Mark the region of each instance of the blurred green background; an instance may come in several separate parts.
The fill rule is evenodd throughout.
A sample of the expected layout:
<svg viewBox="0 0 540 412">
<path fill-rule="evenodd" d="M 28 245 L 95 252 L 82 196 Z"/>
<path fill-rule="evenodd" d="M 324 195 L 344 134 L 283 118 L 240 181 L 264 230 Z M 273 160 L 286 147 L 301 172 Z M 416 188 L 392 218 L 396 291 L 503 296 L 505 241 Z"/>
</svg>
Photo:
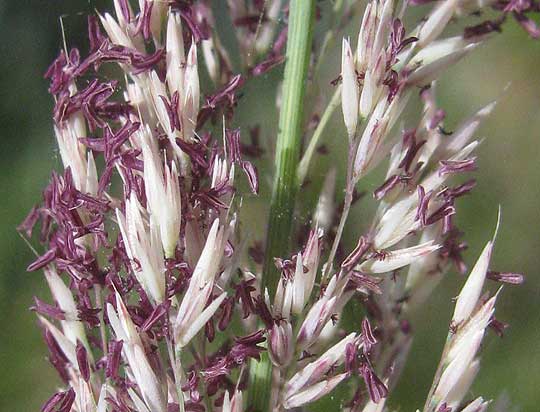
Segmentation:
<svg viewBox="0 0 540 412">
<path fill-rule="evenodd" d="M 505 390 L 512 402 L 526 411 L 539 411 L 540 357 L 540 283 L 538 271 L 540 264 L 540 45 L 512 23 L 505 26 L 504 34 L 498 36 L 455 67 L 441 79 L 439 90 L 440 105 L 447 110 L 449 130 L 458 121 L 493 99 L 500 98 L 500 103 L 478 134 L 486 138 L 479 152 L 478 186 L 473 195 L 459 203 L 459 226 L 466 231 L 470 247 L 465 256 L 471 265 L 494 228 L 498 205 L 502 207 L 502 225 L 498 238 L 492 267 L 497 270 L 510 270 L 526 273 L 526 283 L 520 287 L 506 287 L 499 301 L 497 317 L 512 324 L 502 340 L 490 334 L 484 343 L 481 372 L 471 394 L 494 398 Z M 4 0 L 0 2 L 0 121 L 2 170 L 0 184 L 2 192 L 0 246 L 0 411 L 37 411 L 59 382 L 45 358 L 45 348 L 33 314 L 28 311 L 33 295 L 48 296 L 42 276 L 38 273 L 26 273 L 25 268 L 32 258 L 30 251 L 14 229 L 38 200 L 52 169 L 61 165 L 54 139 L 50 111 L 53 104 L 47 93 L 47 84 L 42 75 L 61 47 L 61 33 L 59 17 L 63 15 L 69 46 L 86 46 L 85 15 L 95 9 L 106 10 L 108 1 L 60 0 L 48 1 Z M 413 411 L 422 404 L 440 355 L 452 309 L 451 298 L 457 294 L 463 278 L 451 273 L 412 324 L 417 333 L 407 368 L 394 399 L 399 401 L 400 411 Z M 244 114 L 237 123 L 246 126 L 261 122 L 266 139 L 272 136 L 277 116 L 273 102 L 279 72 L 247 85 L 245 99 L 241 102 L 239 112 Z M 351 241 L 369 221 L 370 209 L 362 207 L 355 210 L 345 237 Z M 344 139 L 339 116 L 335 116 L 332 132 L 326 138 L 325 144 L 341 146 Z M 344 164 L 337 149 L 330 156 L 320 159 L 316 173 L 323 174 L 330 164 Z M 378 184 L 368 178 L 363 189 L 371 190 Z M 336 66 L 327 69 L 328 80 L 340 70 Z M 339 63 L 338 49 L 328 57 Z M 262 200 L 253 200 L 252 205 L 262 204 Z M 510 83 L 506 94 L 500 91 Z"/>
</svg>

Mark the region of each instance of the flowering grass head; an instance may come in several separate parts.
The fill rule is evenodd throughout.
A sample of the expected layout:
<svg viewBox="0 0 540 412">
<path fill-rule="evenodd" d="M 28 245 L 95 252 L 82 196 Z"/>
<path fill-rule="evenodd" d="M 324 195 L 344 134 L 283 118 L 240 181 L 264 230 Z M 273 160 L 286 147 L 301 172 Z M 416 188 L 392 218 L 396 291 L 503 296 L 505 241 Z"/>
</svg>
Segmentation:
<svg viewBox="0 0 540 412">
<path fill-rule="evenodd" d="M 19 227 L 29 237 L 37 225 L 42 252 L 27 270 L 43 271 L 53 298 L 48 303 L 36 297 L 35 306 L 51 361 L 64 384 L 43 406 L 43 412 L 285 411 L 308 408 L 339 386 L 349 388 L 339 410 L 372 412 L 386 410 L 394 388 L 407 359 L 414 330 L 409 321 L 448 272 L 469 273 L 456 302 L 441 360 L 426 398 L 423 412 L 485 411 L 490 402 L 480 398 L 463 402 L 478 371 L 481 342 L 489 327 L 501 335 L 507 325 L 493 317 L 499 291 L 491 295 L 483 290 L 486 280 L 516 285 L 524 281 L 521 274 L 495 271 L 489 266 L 496 239 L 489 241 L 470 272 L 460 253 L 467 247 L 454 219 L 464 198 L 474 189 L 477 154 L 476 130 L 496 105 L 492 102 L 450 132 L 445 129 L 445 111 L 437 105 L 434 80 L 496 34 L 511 15 L 535 38 L 539 29 L 528 16 L 537 6 L 526 2 L 482 2 L 446 0 L 427 5 L 425 17 L 409 29 L 402 24 L 408 9 L 424 2 L 370 1 L 365 8 L 357 1 L 338 1 L 331 7 L 308 0 L 300 2 L 228 0 L 227 9 L 238 48 L 235 58 L 218 34 L 212 3 L 205 1 L 140 1 L 136 8 L 126 0 L 113 1 L 114 12 L 88 17 L 89 53 L 83 57 L 78 49 L 62 50 L 45 75 L 54 101 L 54 129 L 64 169 L 53 174 L 40 203 Z M 271 155 L 262 149 L 256 128 L 247 141 L 244 129 L 232 127 L 244 84 L 283 64 L 285 68 L 274 183 L 265 246 L 249 237 L 250 220 L 240 218 L 245 198 L 259 194 L 258 157 Z M 307 227 L 295 227 L 291 218 L 301 185 L 307 183 L 312 160 L 332 113 L 341 106 L 347 150 L 345 188 L 337 188 L 335 170 L 329 171 Z M 387 172 L 371 195 L 378 206 L 367 230 L 357 234 L 356 247 L 341 240 L 363 178 L 376 168 Z M 320 48 L 311 45 L 313 26 L 328 14 L 330 20 L 352 24 L 358 35 L 341 41 L 342 59 L 333 84 L 319 84 L 319 65 L 343 27 L 330 27 Z M 490 7 L 499 14 L 494 20 L 481 21 L 452 37 L 444 37 L 445 29 L 465 13 Z M 321 116 L 309 103 L 302 103 L 307 87 L 333 89 L 334 96 Z M 403 111 L 415 99 L 424 106 L 416 118 L 404 119 Z M 304 124 L 303 117 L 319 119 L 311 129 Z M 301 136 L 312 129 L 303 152 Z M 122 75 L 111 77 L 110 66 L 117 67 Z M 343 189 L 345 196 L 341 204 L 335 195 Z"/>
</svg>

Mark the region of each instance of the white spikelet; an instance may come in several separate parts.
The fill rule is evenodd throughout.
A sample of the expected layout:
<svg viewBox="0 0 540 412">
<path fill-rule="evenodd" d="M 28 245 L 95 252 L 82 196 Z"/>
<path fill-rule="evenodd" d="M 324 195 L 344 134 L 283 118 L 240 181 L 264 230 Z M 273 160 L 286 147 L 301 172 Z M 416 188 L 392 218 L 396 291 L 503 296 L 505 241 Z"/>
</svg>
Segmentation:
<svg viewBox="0 0 540 412">
<path fill-rule="evenodd" d="M 182 117 L 182 123 L 183 131 L 182 136 L 184 140 L 189 141 L 193 139 L 195 129 L 197 121 L 197 115 L 199 111 L 200 101 L 200 91 L 198 70 L 197 61 L 197 50 L 195 42 L 193 42 L 187 56 L 184 84 L 185 95 L 184 95 Z"/>
<path fill-rule="evenodd" d="M 297 341 L 298 348 L 306 348 L 313 344 L 324 327 L 330 316 L 333 312 L 337 299 L 336 297 L 326 298 L 328 297 L 323 297 L 314 304 L 308 312 L 298 334 Z"/>
<path fill-rule="evenodd" d="M 341 96 L 343 116 L 349 139 L 351 142 L 355 135 L 358 122 L 359 92 L 359 89 L 357 77 L 355 69 L 354 59 L 348 39 L 343 39 L 342 48 L 342 64 L 341 73 L 342 79 Z"/>
<path fill-rule="evenodd" d="M 387 99 L 381 99 L 377 104 L 371 115 L 362 135 L 355 158 L 354 165 L 354 174 L 359 177 L 364 174 L 368 167 L 374 152 L 379 146 L 380 141 L 385 133 L 386 125 L 385 112 L 388 106 Z"/>
<path fill-rule="evenodd" d="M 295 314 L 300 314 L 304 307 L 306 299 L 305 293 L 306 289 L 305 285 L 306 281 L 304 274 L 304 267 L 302 259 L 302 254 L 298 253 L 296 257 L 296 264 L 295 273 L 292 282 L 292 291 L 293 289 L 292 298 L 292 312 Z"/>
<path fill-rule="evenodd" d="M 72 387 L 75 391 L 76 395 L 75 402 L 78 412 L 96 412 L 97 407 L 92 390 L 90 383 L 85 381 L 80 376 L 75 379 L 75 382 L 72 381 Z"/>
<path fill-rule="evenodd" d="M 71 291 L 58 274 L 53 266 L 47 266 L 44 270 L 46 280 L 48 284 L 54 299 L 57 303 L 59 307 L 66 315 L 66 320 L 60 321 L 62 328 L 64 334 L 70 342 L 74 345 L 79 341 L 85 346 L 89 359 L 92 359 L 92 352 L 87 339 L 83 323 L 76 317 L 77 311 L 77 307 Z"/>
<path fill-rule="evenodd" d="M 495 304 L 498 294 L 496 294 L 485 303 L 482 306 L 466 324 L 462 328 L 458 329 L 458 333 L 454 337 L 447 355 L 447 359 L 451 360 L 457 357 L 460 352 L 470 347 L 475 335 L 481 332 L 483 333 L 488 326 L 494 313 Z"/>
<path fill-rule="evenodd" d="M 118 22 L 119 26 L 126 30 L 127 26 L 130 22 L 133 15 L 133 11 L 129 2 L 123 2 L 119 0 L 114 0 L 113 2 L 115 11 L 116 19 Z M 123 5 L 127 6 L 127 9 L 123 10 Z M 127 12 L 128 16 L 124 16 Z"/>
<path fill-rule="evenodd" d="M 286 409 L 296 408 L 315 401 L 330 393 L 333 389 L 350 375 L 347 373 L 342 373 L 324 381 L 318 383 L 286 399 L 283 404 Z"/>
<path fill-rule="evenodd" d="M 383 256 L 379 258 L 371 258 L 367 260 L 359 266 L 359 270 L 363 272 L 377 274 L 390 272 L 405 266 L 409 265 L 419 259 L 432 253 L 440 248 L 441 246 L 433 243 L 433 241 L 428 241 L 428 242 L 415 246 L 403 249 L 387 252 L 383 252 Z"/>
<path fill-rule="evenodd" d="M 177 242 L 179 237 L 181 221 L 181 199 L 176 164 L 173 160 L 171 166 L 162 164 L 162 160 L 157 151 L 157 143 L 151 140 L 151 135 L 149 131 L 145 135 L 148 137 L 142 143 L 144 163 L 144 173 L 145 189 L 148 202 L 148 210 L 159 226 L 160 236 L 166 258 L 174 257 Z"/>
<path fill-rule="evenodd" d="M 487 411 L 487 409 L 490 403 L 490 401 L 484 401 L 483 397 L 478 397 L 464 408 L 460 411 L 463 412 L 483 412 Z"/>
<path fill-rule="evenodd" d="M 71 171 L 76 188 L 83 192 L 90 193 L 87 189 L 87 175 L 88 165 L 86 157 L 86 151 L 84 145 L 80 143 L 79 138 L 86 137 L 86 128 L 81 112 L 77 112 L 59 126 L 54 127 L 57 142 L 61 158 L 65 169 L 69 167 Z"/>
<path fill-rule="evenodd" d="M 268 353 L 273 364 L 277 366 L 287 366 L 292 361 L 294 353 L 294 346 L 292 326 L 290 322 L 286 321 L 281 322 L 273 325 L 272 329 L 269 332 L 269 339 Z"/>
<path fill-rule="evenodd" d="M 436 389 L 434 393 L 433 398 L 437 403 L 444 402 L 449 392 L 457 385 L 459 385 L 474 357 L 483 337 L 483 331 L 474 335 L 470 343 L 470 345 L 458 354 L 455 359 L 450 362 L 442 374 Z"/>
<path fill-rule="evenodd" d="M 420 220 L 416 219 L 417 210 L 419 199 L 419 193 L 415 192 L 397 201 L 380 213 L 381 216 L 377 224 L 373 241 L 373 246 L 377 249 L 385 249 L 394 245 L 403 239 L 411 232 L 417 230 L 421 227 Z M 436 190 L 443 184 L 449 175 L 441 175 L 438 171 L 434 171 L 419 183 L 424 189 L 426 193 Z M 478 145 L 478 141 L 473 141 L 448 160 L 462 160 L 468 157 L 469 154 L 475 150 Z"/>
<path fill-rule="evenodd" d="M 360 30 L 359 32 L 356 57 L 357 57 L 357 69 L 359 73 L 364 73 L 369 65 L 374 43 L 377 17 L 377 8 L 380 3 L 379 1 L 372 1 L 367 3 L 366 8 L 364 12 Z"/>
<path fill-rule="evenodd" d="M 170 121 L 166 105 L 162 98 L 168 98 L 168 94 L 164 82 L 163 84 L 154 70 L 149 74 L 147 83 L 152 101 L 152 106 L 160 125 L 166 133 L 172 146 L 176 145 L 175 139 L 175 135 L 171 127 Z"/>
<path fill-rule="evenodd" d="M 463 47 L 445 55 L 437 59 L 430 63 L 423 65 L 410 74 L 407 80 L 407 85 L 424 85 L 428 84 L 439 77 L 444 71 L 455 64 L 476 48 L 480 43 L 476 43 L 474 44 L 469 44 Z"/>
<path fill-rule="evenodd" d="M 222 412 L 243 412 L 243 396 L 241 391 L 236 390 L 231 397 L 228 391 L 226 391 L 224 396 L 223 403 Z"/>
<path fill-rule="evenodd" d="M 128 388 L 128 394 L 130 398 L 137 410 L 137 412 L 151 412 L 143 401 L 132 388 Z"/>
<path fill-rule="evenodd" d="M 362 118 L 367 118 L 376 103 L 380 100 L 386 100 L 382 95 L 384 78 L 386 74 L 386 53 L 383 49 L 379 54 L 374 57 L 372 65 L 366 70 L 362 92 L 360 98 L 359 110 Z"/>
<path fill-rule="evenodd" d="M 187 343 L 186 336 L 192 335 L 191 327 L 202 314 L 205 306 L 212 291 L 219 264 L 223 255 L 224 247 L 227 240 L 225 228 L 219 226 L 219 220 L 215 219 L 207 237 L 206 243 L 191 277 L 189 285 L 178 311 L 174 326 L 176 338 L 182 337 L 182 344 Z M 224 299 L 223 295 L 220 299 Z M 217 305 L 214 311 L 217 310 Z"/>
<path fill-rule="evenodd" d="M 448 394 L 446 400 L 447 406 L 453 410 L 457 410 L 457 409 L 467 394 L 475 378 L 478 373 L 480 367 L 480 363 L 478 360 L 474 360 L 466 369 L 460 380 Z"/>
<path fill-rule="evenodd" d="M 94 157 L 92 151 L 88 151 L 87 157 L 86 180 L 85 187 L 85 191 L 95 197 L 97 197 L 98 190 L 99 186 L 98 175 Z"/>
<path fill-rule="evenodd" d="M 149 410 L 160 412 L 167 412 L 167 403 L 163 388 L 151 366 L 146 356 L 140 337 L 120 296 L 116 291 L 116 302 L 117 310 L 110 304 L 107 305 L 107 314 L 117 340 L 123 340 L 123 353 L 130 368 L 143 400 Z"/>
<path fill-rule="evenodd" d="M 437 38 L 442 32 L 454 14 L 459 0 L 443 0 L 438 4 L 420 29 L 418 39 L 417 46 L 422 48 Z"/>
<path fill-rule="evenodd" d="M 316 360 L 308 364 L 298 372 L 286 383 L 285 390 L 285 396 L 288 398 L 296 394 L 304 389 L 317 383 L 324 377 L 333 366 L 338 366 L 344 362 L 347 345 L 355 343 L 356 338 L 356 334 L 351 333 L 329 349 Z"/>
<path fill-rule="evenodd" d="M 133 49 L 137 49 L 132 39 L 119 25 L 115 20 L 108 12 L 103 15 L 99 15 L 100 20 L 108 36 L 109 36 L 113 43 L 129 48 Z"/>
<path fill-rule="evenodd" d="M 102 384 L 100 389 L 99 396 L 96 409 L 96 412 L 108 412 L 108 404 L 109 404 L 106 398 L 108 395 L 108 385 L 109 384 L 106 383 Z"/>
<path fill-rule="evenodd" d="M 167 82 L 170 94 L 174 94 L 174 92 L 178 92 L 181 100 L 184 94 L 184 81 L 185 59 L 184 41 L 183 41 L 181 17 L 178 13 L 171 11 L 169 14 L 167 24 L 166 46 L 167 52 L 166 56 L 167 70 Z"/>
<path fill-rule="evenodd" d="M 457 299 L 452 321 L 458 324 L 468 319 L 476 306 L 482 291 L 490 260 L 493 247 L 493 244 L 490 240 L 486 245 L 471 272 Z"/>
<path fill-rule="evenodd" d="M 142 208 L 135 194 L 131 193 L 129 198 L 125 201 L 125 215 L 118 209 L 115 211 L 127 254 L 131 262 L 132 269 L 137 279 L 148 295 L 154 302 L 161 303 L 165 297 L 165 270 L 159 229 L 155 219 L 151 217 L 149 225 L 143 218 Z"/>
<path fill-rule="evenodd" d="M 214 300 L 209 306 L 196 317 L 193 323 L 187 325 L 186 330 L 181 330 L 177 338 L 177 344 L 182 347 L 186 346 L 193 338 L 205 325 L 208 321 L 216 312 L 219 307 L 228 294 L 222 293 L 219 297 Z"/>
<path fill-rule="evenodd" d="M 468 45 L 472 43 L 463 38 L 463 36 L 454 36 L 452 37 L 446 38 L 434 41 L 416 53 L 409 63 L 409 67 L 425 66 L 434 62 L 444 57 L 464 49 Z"/>
<path fill-rule="evenodd" d="M 377 31 L 376 32 L 372 49 L 372 56 L 375 57 L 379 55 L 383 50 L 388 39 L 389 28 L 391 27 L 394 8 L 394 0 L 384 0 L 383 4 L 379 5 L 378 12 L 379 16 L 378 17 Z"/>
</svg>

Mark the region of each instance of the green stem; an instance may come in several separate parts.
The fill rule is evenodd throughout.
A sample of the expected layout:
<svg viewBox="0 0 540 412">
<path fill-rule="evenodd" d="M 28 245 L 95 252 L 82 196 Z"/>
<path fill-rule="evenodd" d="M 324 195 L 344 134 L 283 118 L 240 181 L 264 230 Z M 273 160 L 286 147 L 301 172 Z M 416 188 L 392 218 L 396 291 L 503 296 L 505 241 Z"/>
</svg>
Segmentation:
<svg viewBox="0 0 540 412">
<path fill-rule="evenodd" d="M 273 297 L 280 276 L 273 262 L 274 257 L 286 256 L 289 252 L 293 223 L 293 215 L 297 190 L 297 169 L 299 161 L 302 134 L 303 112 L 307 78 L 311 52 L 315 4 L 315 0 L 294 0 L 290 2 L 287 48 L 278 135 L 276 147 L 275 172 L 268 224 L 265 257 L 261 286 L 263 291 L 267 288 Z M 260 412 L 273 411 L 270 403 L 272 387 L 272 366 L 268 356 L 263 356 L 260 362 L 250 364 L 249 410 Z"/>
<path fill-rule="evenodd" d="M 315 5 L 315 0 L 290 1 L 288 36 L 284 77 L 278 136 L 276 147 L 275 172 L 267 233 L 266 251 L 262 282 L 263 290 L 268 287 L 271 297 L 276 289 L 278 274 L 273 261 L 274 257 L 282 257 L 288 253 L 291 239 L 292 220 L 297 189 L 297 169 L 301 144 L 304 100 L 306 88 L 306 83 L 311 51 L 311 44 L 313 20 Z"/>
<path fill-rule="evenodd" d="M 248 394 L 248 406 L 247 410 L 255 412 L 268 412 L 272 411 L 270 403 L 272 380 L 272 365 L 267 352 L 262 352 L 261 358 L 258 362 L 254 360 L 250 362 Z"/>
</svg>

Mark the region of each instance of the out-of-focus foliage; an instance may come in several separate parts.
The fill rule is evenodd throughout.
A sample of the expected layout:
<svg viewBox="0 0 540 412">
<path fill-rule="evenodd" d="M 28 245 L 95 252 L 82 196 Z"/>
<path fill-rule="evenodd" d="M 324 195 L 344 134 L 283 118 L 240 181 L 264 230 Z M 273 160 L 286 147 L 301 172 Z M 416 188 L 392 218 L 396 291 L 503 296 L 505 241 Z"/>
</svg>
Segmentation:
<svg viewBox="0 0 540 412">
<path fill-rule="evenodd" d="M 460 215 L 458 225 L 467 232 L 470 248 L 466 255 L 469 264 L 475 260 L 482 244 L 491 236 L 499 203 L 502 208 L 503 223 L 499 234 L 494 257 L 493 269 L 520 271 L 528 277 L 522 287 L 507 287 L 498 304 L 497 318 L 512 323 L 504 338 L 489 337 L 483 350 L 482 369 L 471 395 L 497 396 L 504 389 L 512 402 L 526 411 L 537 409 L 537 386 L 540 381 L 540 256 L 540 172 L 538 168 L 540 161 L 540 43 L 532 41 L 512 23 L 506 27 L 504 35 L 494 39 L 443 77 L 439 90 L 440 103 L 448 112 L 448 127 L 491 100 L 500 97 L 500 103 L 478 136 L 486 138 L 479 153 L 478 187 L 470 198 L 459 203 Z M 45 283 L 39 273 L 26 273 L 25 269 L 33 254 L 14 229 L 32 205 L 37 202 L 52 170 L 61 164 L 52 134 L 51 103 L 42 74 L 62 46 L 61 15 L 68 45 L 85 47 L 86 41 L 86 14 L 94 9 L 103 10 L 109 6 L 107 1 L 59 0 L 45 2 L 8 0 L 0 3 L 0 72 L 1 172 L 0 291 L 0 410 L 36 411 L 59 382 L 45 358 L 46 352 L 34 316 L 28 309 L 32 302 L 32 295 L 45 294 Z M 423 311 L 412 321 L 417 333 L 405 376 L 395 396 L 405 410 L 415 410 L 425 397 L 440 355 L 452 309 L 451 298 L 456 295 L 463 281 L 459 275 L 450 274 Z M 277 115 L 273 105 L 277 74 L 272 73 L 246 86 L 246 99 L 240 103 L 240 125 L 247 127 L 258 121 L 263 125 L 263 140 L 273 136 Z M 346 235 L 351 241 L 371 214 L 364 202 L 356 207 Z M 345 131 L 338 116 L 324 143 L 333 149 L 345 142 Z M 331 164 L 343 164 L 341 150 L 332 150 L 331 154 L 317 162 L 321 176 Z M 337 47 L 327 58 L 337 64 L 326 67 L 327 81 L 339 71 L 339 51 Z M 368 178 L 361 190 L 372 191 L 375 185 Z M 261 219 L 257 218 L 254 230 L 263 228 Z M 305 206 L 311 191 L 307 189 L 302 200 Z M 266 184 L 262 196 L 269 192 Z M 507 92 L 500 92 L 508 84 Z"/>
</svg>

